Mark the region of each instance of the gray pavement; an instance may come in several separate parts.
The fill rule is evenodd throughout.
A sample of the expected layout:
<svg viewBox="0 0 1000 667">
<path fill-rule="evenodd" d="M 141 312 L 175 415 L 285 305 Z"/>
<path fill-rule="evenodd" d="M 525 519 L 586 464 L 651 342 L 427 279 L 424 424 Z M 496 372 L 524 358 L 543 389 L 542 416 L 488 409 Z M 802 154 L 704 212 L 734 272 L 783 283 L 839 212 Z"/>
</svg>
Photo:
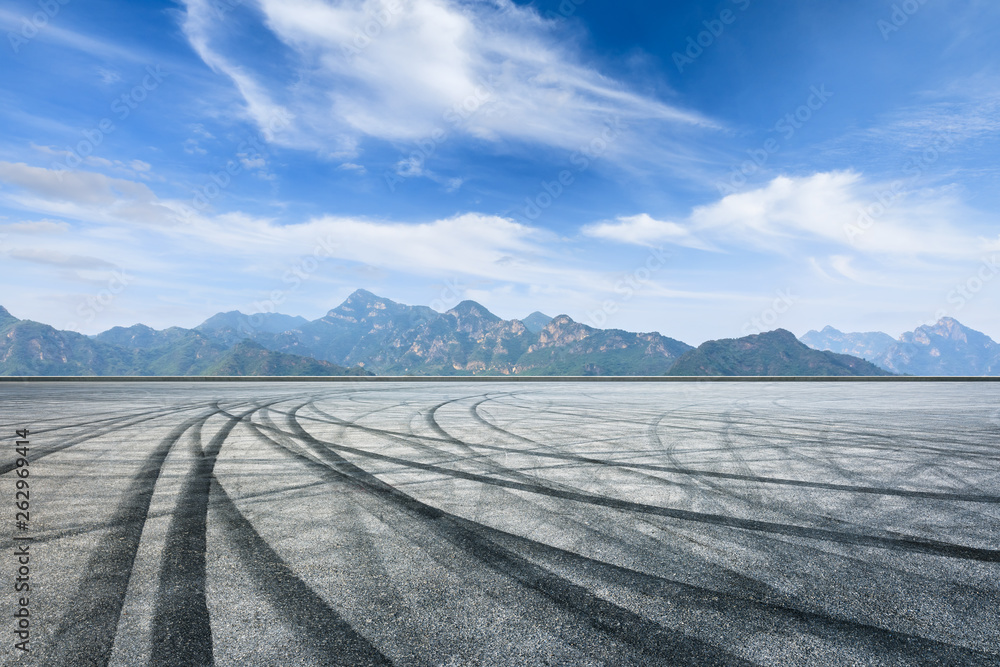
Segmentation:
<svg viewBox="0 0 1000 667">
<path fill-rule="evenodd" d="M 0 598 L 2 665 L 1000 665 L 1000 385 L 975 383 L 177 383 L 92 383 L 0 384 L 0 484 L 3 554 L 14 553 L 14 535 L 31 537 L 31 653 L 14 650 L 15 593 L 9 584 Z M 28 427 L 30 434 L 31 520 L 27 532 L 14 529 L 14 429 Z M 18 566 L 12 556 L 0 559 L 0 577 L 12 583 Z"/>
</svg>

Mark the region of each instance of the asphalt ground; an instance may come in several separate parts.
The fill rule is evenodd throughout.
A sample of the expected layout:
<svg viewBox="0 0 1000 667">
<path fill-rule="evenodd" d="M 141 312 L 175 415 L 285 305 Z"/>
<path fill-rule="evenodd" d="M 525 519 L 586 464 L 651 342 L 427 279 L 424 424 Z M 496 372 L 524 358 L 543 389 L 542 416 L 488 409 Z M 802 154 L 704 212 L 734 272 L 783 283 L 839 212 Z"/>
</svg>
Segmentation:
<svg viewBox="0 0 1000 667">
<path fill-rule="evenodd" d="M 1000 665 L 1000 385 L 968 383 L 234 383 L 90 383 L 0 384 L 0 554 L 1 664 L 106 665 Z M 18 603 L 16 537 L 30 537 L 30 653 L 15 649 Z M 24 531 L 15 527 L 16 429 L 29 428 L 30 519 Z"/>
</svg>

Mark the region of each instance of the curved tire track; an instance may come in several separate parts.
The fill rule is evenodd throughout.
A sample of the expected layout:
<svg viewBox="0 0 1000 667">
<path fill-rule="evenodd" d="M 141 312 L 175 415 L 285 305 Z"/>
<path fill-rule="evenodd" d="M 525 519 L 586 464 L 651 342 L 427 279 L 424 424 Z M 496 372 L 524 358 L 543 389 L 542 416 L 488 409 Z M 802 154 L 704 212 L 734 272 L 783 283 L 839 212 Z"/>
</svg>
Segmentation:
<svg viewBox="0 0 1000 667">
<path fill-rule="evenodd" d="M 119 503 L 107 531 L 97 544 L 87 566 L 88 573 L 80 584 L 53 637 L 53 648 L 46 658 L 52 665 L 106 665 L 110 656 L 118 623 L 153 493 L 165 460 L 176 442 L 190 429 L 203 424 L 220 410 L 216 408 L 185 421 L 173 429 L 148 456 Z"/>
</svg>

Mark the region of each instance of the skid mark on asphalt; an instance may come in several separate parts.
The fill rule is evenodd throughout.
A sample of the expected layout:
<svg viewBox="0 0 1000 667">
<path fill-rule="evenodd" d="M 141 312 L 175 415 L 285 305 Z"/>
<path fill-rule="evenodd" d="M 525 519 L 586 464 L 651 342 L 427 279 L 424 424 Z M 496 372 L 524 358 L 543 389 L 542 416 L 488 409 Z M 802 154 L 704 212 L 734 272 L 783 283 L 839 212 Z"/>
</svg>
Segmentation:
<svg viewBox="0 0 1000 667">
<path fill-rule="evenodd" d="M 351 667 L 391 665 L 390 661 L 348 623 L 303 581 L 257 532 L 238 509 L 218 481 L 212 480 L 213 512 L 218 512 L 228 539 L 246 570 L 258 595 L 267 601 L 278 613 L 280 619 L 296 628 L 296 636 L 308 644 L 324 665 Z"/>
<path fill-rule="evenodd" d="M 1000 497 L 984 494 L 910 490 L 777 478 L 764 476 L 694 469 L 681 465 L 674 452 L 672 442 L 664 443 L 656 431 L 657 421 L 650 425 L 650 437 L 656 441 L 660 451 L 669 457 L 673 466 L 601 459 L 571 454 L 501 447 L 478 443 L 472 443 L 474 447 L 486 448 L 532 456 L 606 466 L 663 472 L 698 477 L 712 478 L 815 489 L 946 501 L 1000 504 Z M 485 425 L 524 442 L 540 446 L 537 442 L 505 430 L 489 422 L 476 413 L 472 414 Z M 652 477 L 663 482 L 662 477 Z M 713 485 L 714 490 L 722 489 Z"/>
<path fill-rule="evenodd" d="M 199 436 L 194 443 L 194 464 L 187 476 L 168 529 L 161 568 L 153 627 L 151 664 L 164 666 L 181 664 L 210 665 L 213 660 L 211 626 L 205 595 L 205 571 L 207 516 L 214 469 L 221 447 L 235 427 L 268 404 L 264 403 L 236 415 L 227 414 L 228 420 L 213 436 L 207 445 L 202 447 Z M 217 401 L 216 412 L 224 412 Z"/>
<path fill-rule="evenodd" d="M 269 510 L 242 504 L 272 494 L 330 495 L 330 500 L 377 518 L 390 530 L 356 536 L 360 522 L 336 527 L 351 534 L 354 585 L 380 575 L 376 560 L 392 539 L 412 538 L 412 552 L 432 559 L 478 588 L 485 580 L 502 582 L 477 592 L 489 600 L 475 609 L 527 620 L 589 659 L 621 664 L 751 664 L 753 642 L 776 642 L 794 658 L 796 647 L 826 647 L 837 662 L 836 646 L 886 664 L 1000 665 L 991 639 L 998 635 L 989 612 L 1000 600 L 986 564 L 1000 562 L 1000 551 L 958 545 L 966 540 L 988 546 L 997 506 L 994 441 L 998 414 L 991 408 L 963 438 L 913 438 L 894 423 L 883 431 L 858 417 L 844 433 L 820 418 L 767 420 L 752 411 L 706 422 L 705 432 L 734 436 L 694 467 L 607 459 L 632 451 L 621 435 L 595 457 L 571 453 L 580 413 L 546 402 L 549 415 L 564 413 L 573 420 L 537 422 L 529 415 L 545 401 L 502 399 L 527 406 L 504 426 L 523 420 L 531 431 L 550 428 L 557 445 L 540 443 L 490 423 L 477 410 L 495 397 L 469 388 L 465 395 L 449 392 L 388 406 L 379 392 L 312 391 L 191 412 L 206 403 L 61 426 L 61 449 L 75 444 L 73 428 L 94 428 L 86 439 L 173 417 L 180 422 L 142 460 L 126 463 L 140 473 L 112 481 L 124 490 L 108 524 L 68 527 L 64 521 L 44 541 L 92 530 L 96 543 L 81 582 L 43 653 L 47 664 L 106 664 L 122 614 L 138 546 L 148 547 L 151 498 L 161 476 L 170 476 L 173 446 L 211 424 L 220 426 L 197 453 L 172 510 L 155 603 L 153 665 L 213 664 L 211 623 L 226 623 L 225 609 L 210 619 L 205 598 L 205 552 L 222 548 L 246 579 L 246 589 L 272 608 L 320 664 L 382 665 L 420 645 L 393 633 L 388 615 L 370 625 L 351 626 L 361 606 L 338 608 L 338 593 L 295 569 L 308 561 L 284 560 L 251 521 Z M 718 513 L 694 512 L 618 499 L 613 485 L 577 487 L 540 478 L 550 466 L 504 465 L 504 454 L 572 467 L 621 470 L 689 489 L 696 479 L 739 497 L 781 487 L 858 494 L 853 505 L 841 495 L 813 494 L 790 522 L 736 518 L 731 501 Z M 465 480 L 521 499 L 503 511 L 525 511 L 524 525 L 510 533 L 423 502 L 361 467 L 369 460 L 447 489 L 441 480 Z M 732 547 L 732 571 L 688 551 L 642 560 L 649 545 L 628 535 L 646 516 L 651 524 Z M 951 519 L 948 542 L 855 525 L 816 528 L 806 510 L 826 502 L 859 515 L 869 497 L 881 526 L 915 526 L 905 532 L 939 536 L 936 523 L 909 516 L 925 507 Z M 254 493 L 239 493 L 240 481 L 262 474 L 285 456 L 305 464 L 312 474 L 273 485 L 254 483 Z M 278 457 L 241 458 L 233 431 L 240 424 L 272 446 Z M 891 488 L 881 488 L 889 473 L 872 477 L 850 457 L 867 447 L 892 466 Z M 502 437 L 484 436 L 438 408 L 468 400 L 470 417 Z M 607 423 L 642 428 L 663 411 L 649 403 Z M 418 433 L 376 427 L 408 415 L 378 416 L 394 407 L 427 421 Z M 797 480 L 757 475 L 744 455 L 774 471 L 787 461 L 813 479 Z M 540 517 L 581 538 L 534 541 L 530 526 Z M 683 409 L 663 425 L 680 443 L 699 418 Z M 375 408 L 341 420 L 317 409 L 318 400 Z M 219 483 L 213 467 L 222 447 L 237 466 Z M 615 531 L 586 533 L 591 514 L 614 522 Z M 876 598 L 851 606 L 851 586 L 875 592 Z M 741 466 L 735 472 L 696 469 L 721 463 Z M 927 593 L 936 611 L 921 616 L 919 606 Z M 944 433 L 957 422 L 941 419 L 937 433 Z M 636 449 L 641 456 L 663 456 L 662 450 Z M 605 508 L 635 516 L 618 524 L 615 513 Z M 621 551 L 601 547 L 621 537 Z M 397 562 L 398 582 L 412 584 Z M 701 572 L 689 577 L 679 566 L 683 563 Z M 980 629 L 961 629 L 965 617 Z M 949 559 L 908 558 L 909 553 Z M 916 490 L 940 484 L 949 490 Z M 809 573 L 822 575 L 812 587 Z M 279 427 L 272 415 L 286 416 Z"/>
<path fill-rule="evenodd" d="M 295 421 L 293 412 L 289 420 L 289 426 L 296 437 L 313 446 L 320 462 L 333 472 L 345 477 L 403 510 L 487 566 L 518 581 L 524 586 L 541 594 L 566 612 L 572 614 L 596 630 L 615 637 L 634 653 L 628 659 L 629 664 L 645 664 L 649 659 L 669 655 L 676 665 L 748 665 L 752 664 L 724 650 L 688 636 L 681 632 L 665 628 L 635 613 L 606 601 L 589 591 L 537 566 L 478 534 L 479 525 L 423 503 L 382 481 L 339 456 L 331 447 L 331 443 L 320 441 L 307 432 Z"/>
<path fill-rule="evenodd" d="M 750 531 L 837 542 L 845 544 L 987 562 L 1000 562 L 1000 551 L 953 544 L 946 542 L 903 535 L 894 537 L 851 533 L 826 529 L 763 521 L 649 505 L 577 492 L 570 492 L 509 480 L 499 479 L 381 454 L 334 443 L 322 443 L 329 448 L 368 458 L 463 479 L 621 510 Z M 299 437 L 305 437 L 300 433 L 293 433 Z"/>
<path fill-rule="evenodd" d="M 488 528 L 497 540 L 549 569 L 565 573 L 574 580 L 590 584 L 596 580 L 643 596 L 650 601 L 669 601 L 670 612 L 684 618 L 694 618 L 701 612 L 707 610 L 740 623 L 742 632 L 794 633 L 811 634 L 829 641 L 837 641 L 860 647 L 873 654 L 893 656 L 913 664 L 994 665 L 996 657 L 947 642 L 936 641 L 830 615 L 801 609 L 796 601 L 767 587 L 760 587 L 757 595 L 745 587 L 736 595 L 722 591 L 677 581 L 594 559 L 550 545 Z"/>
<path fill-rule="evenodd" d="M 179 414 L 190 411 L 190 407 L 161 411 L 151 416 L 146 416 L 137 418 L 133 416 L 112 420 L 113 423 L 95 431 L 90 431 L 84 435 L 73 437 L 58 444 L 50 445 L 34 446 L 28 460 L 33 462 L 66 449 L 75 445 L 105 436 L 121 429 Z M 0 475 L 8 473 L 16 467 L 13 458 L 11 461 L 0 463 Z"/>
<path fill-rule="evenodd" d="M 87 567 L 87 573 L 54 634 L 52 652 L 48 656 L 52 665 L 91 664 L 107 664 L 137 551 L 153 493 L 165 460 L 172 448 L 185 432 L 202 424 L 220 411 L 216 408 L 185 421 L 168 434 L 144 462 L 141 469 L 125 492 L 113 516 L 110 527 L 96 547 Z"/>
</svg>

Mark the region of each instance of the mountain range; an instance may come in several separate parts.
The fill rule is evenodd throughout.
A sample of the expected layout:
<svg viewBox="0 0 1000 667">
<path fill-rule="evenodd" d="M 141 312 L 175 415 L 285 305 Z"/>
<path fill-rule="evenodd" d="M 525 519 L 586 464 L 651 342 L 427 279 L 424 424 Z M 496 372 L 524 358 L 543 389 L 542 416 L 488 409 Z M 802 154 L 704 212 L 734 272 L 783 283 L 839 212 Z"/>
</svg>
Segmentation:
<svg viewBox="0 0 1000 667">
<path fill-rule="evenodd" d="M 891 373 L 921 376 L 1000 376 L 1000 345 L 984 334 L 963 325 L 955 319 L 947 317 L 932 325 L 920 326 L 912 332 L 905 332 L 895 339 L 884 333 L 877 332 L 857 333 L 844 333 L 830 326 L 818 331 L 810 331 L 799 339 L 812 348 L 860 357 Z"/>
<path fill-rule="evenodd" d="M 175 327 L 157 330 L 141 324 L 114 328 L 91 337 L 15 317 L 0 306 L 0 375 L 131 376 L 260 375 L 410 375 L 425 376 L 500 375 L 602 376 L 675 375 L 759 375 L 872 376 L 898 373 L 979 375 L 996 374 L 997 345 L 984 335 L 949 319 L 895 339 L 885 334 L 845 334 L 830 327 L 808 333 L 800 340 L 782 329 L 742 338 L 708 341 L 697 348 L 656 332 L 642 333 L 590 327 L 561 314 L 554 318 L 536 311 L 523 319 L 503 320 L 475 301 L 463 301 L 445 313 L 399 303 L 359 289 L 317 321 L 270 312 L 248 315 L 235 311 L 215 315 L 193 329 Z"/>
<path fill-rule="evenodd" d="M 372 375 L 359 367 L 350 369 L 321 360 L 266 349 L 246 339 L 229 346 L 196 330 L 175 328 L 157 331 L 143 325 L 127 328 L 117 327 L 94 337 L 57 329 L 41 323 L 17 319 L 0 306 L 0 376 L 214 376 L 233 375 L 256 376 L 272 375 L 309 376 Z"/>
</svg>

